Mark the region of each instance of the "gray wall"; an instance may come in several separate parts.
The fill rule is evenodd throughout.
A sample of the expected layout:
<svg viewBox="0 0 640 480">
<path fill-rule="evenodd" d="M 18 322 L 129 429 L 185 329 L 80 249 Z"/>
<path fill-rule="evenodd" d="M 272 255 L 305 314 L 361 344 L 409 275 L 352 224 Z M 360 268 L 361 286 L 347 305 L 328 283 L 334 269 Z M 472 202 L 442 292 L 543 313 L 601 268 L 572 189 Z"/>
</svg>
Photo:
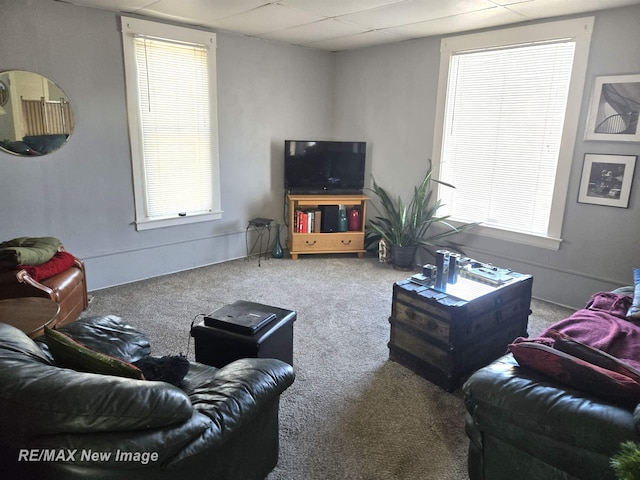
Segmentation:
<svg viewBox="0 0 640 480">
<path fill-rule="evenodd" d="M 56 82 L 68 94 L 76 116 L 76 130 L 65 147 L 53 154 L 35 158 L 22 158 L 0 153 L 0 240 L 23 236 L 59 236 L 68 250 L 86 261 L 90 290 L 245 256 L 245 228 L 249 219 L 262 215 L 283 222 L 283 142 L 286 137 L 329 137 L 331 130 L 334 66 L 332 54 L 226 34 L 218 34 L 218 71 L 220 158 L 223 219 L 218 221 L 137 232 L 133 224 L 134 212 L 121 42 L 117 14 L 46 0 L 1 0 L 0 30 L 3 37 L 0 47 L 0 70 L 21 69 L 41 73 Z"/>
<path fill-rule="evenodd" d="M 422 175 L 432 149 L 440 38 L 424 39 L 334 54 L 294 47 L 223 33 L 218 34 L 218 84 L 223 217 L 220 221 L 139 232 L 135 228 L 121 45 L 117 14 L 46 0 L 0 0 L 2 41 L 0 45 L 0 70 L 21 69 L 38 72 L 54 80 L 69 96 L 76 115 L 76 130 L 66 147 L 48 156 L 27 159 L 0 153 L 0 240 L 21 236 L 53 235 L 61 238 L 69 250 L 86 261 L 90 290 L 244 256 L 246 222 L 254 216 L 268 216 L 282 222 L 282 140 L 297 137 L 363 139 L 369 142 L 368 171 L 393 191 L 402 191 Z M 534 274 L 535 295 L 566 305 L 580 306 L 593 291 L 631 283 L 631 268 L 640 262 L 638 184 L 632 190 L 629 210 L 576 203 L 584 153 L 638 154 L 638 143 L 585 142 L 581 140 L 594 75 L 639 73 L 640 63 L 636 45 L 640 44 L 640 6 L 597 13 L 579 136 L 575 148 L 562 247 L 556 252 L 468 235 L 465 240 L 473 257 Z"/>
<path fill-rule="evenodd" d="M 640 43 L 640 6 L 595 13 L 595 23 L 577 141 L 575 145 L 563 232 L 563 242 L 558 252 L 467 234 L 454 240 L 465 244 L 465 253 L 475 258 L 534 275 L 534 295 L 557 303 L 581 308 L 592 293 L 632 283 L 632 267 L 640 265 L 640 193 L 640 164 L 636 165 L 635 178 L 628 209 L 577 203 L 579 185 L 585 153 L 599 153 L 639 155 L 639 143 L 623 142 L 598 142 L 582 140 L 593 82 L 596 76 L 640 73 L 640 57 L 636 48 Z M 415 40 L 363 50 L 342 52 L 337 55 L 336 67 L 335 130 L 372 141 L 371 169 L 377 181 L 397 194 L 413 186 L 426 170 L 426 160 L 432 153 L 440 41 L 439 37 Z"/>
</svg>

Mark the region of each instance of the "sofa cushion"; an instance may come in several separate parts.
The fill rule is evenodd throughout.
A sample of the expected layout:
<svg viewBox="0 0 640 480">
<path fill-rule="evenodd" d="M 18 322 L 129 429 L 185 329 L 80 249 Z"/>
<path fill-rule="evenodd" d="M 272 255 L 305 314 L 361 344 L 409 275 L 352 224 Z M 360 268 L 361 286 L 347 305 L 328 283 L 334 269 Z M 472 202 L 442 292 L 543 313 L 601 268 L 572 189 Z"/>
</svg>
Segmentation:
<svg viewBox="0 0 640 480">
<path fill-rule="evenodd" d="M 78 342 L 93 350 L 121 359 L 130 363 L 134 363 L 139 360 L 150 355 L 151 349 L 147 336 L 130 325 L 126 324 L 121 318 L 115 315 L 103 315 L 80 318 L 55 330 L 65 333 Z M 42 349 L 47 351 L 47 346 L 43 343 Z"/>
<path fill-rule="evenodd" d="M 145 379 L 140 369 L 122 360 L 90 349 L 63 333 L 45 326 L 44 331 L 48 347 L 57 365 L 61 367 L 70 368 L 78 371 L 108 375 L 112 375 L 141 380 Z"/>
<path fill-rule="evenodd" d="M 557 333 L 557 339 L 551 346 L 541 341 L 530 341 L 522 339 L 518 339 L 508 347 L 520 365 L 542 373 L 553 379 L 572 387 L 622 405 L 633 406 L 640 402 L 640 373 L 635 368 L 612 356 L 576 341 L 567 336 Z"/>
<path fill-rule="evenodd" d="M 48 261 L 39 265 L 24 265 L 17 267 L 24 270 L 36 281 L 40 281 L 51 277 L 67 270 L 73 266 L 76 258 L 70 253 L 62 251 L 63 252 L 58 252 Z"/>
</svg>

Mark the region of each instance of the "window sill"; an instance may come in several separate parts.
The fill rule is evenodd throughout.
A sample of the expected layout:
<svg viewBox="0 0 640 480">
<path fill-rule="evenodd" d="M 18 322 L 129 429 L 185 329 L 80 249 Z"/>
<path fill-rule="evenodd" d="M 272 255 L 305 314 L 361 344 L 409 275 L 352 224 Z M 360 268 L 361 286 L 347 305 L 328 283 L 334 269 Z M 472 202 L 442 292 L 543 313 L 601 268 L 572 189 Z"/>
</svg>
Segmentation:
<svg viewBox="0 0 640 480">
<path fill-rule="evenodd" d="M 154 219 L 145 219 L 136 221 L 136 230 L 141 231 L 174 226 L 197 223 L 215 220 L 222 218 L 222 212 L 215 212 L 211 213 L 186 215 L 186 216 L 169 217 Z"/>
<path fill-rule="evenodd" d="M 468 231 L 468 234 L 498 239 L 512 242 L 524 245 L 542 248 L 557 251 L 562 243 L 562 239 L 528 233 L 506 230 L 494 227 L 479 225 Z"/>
</svg>

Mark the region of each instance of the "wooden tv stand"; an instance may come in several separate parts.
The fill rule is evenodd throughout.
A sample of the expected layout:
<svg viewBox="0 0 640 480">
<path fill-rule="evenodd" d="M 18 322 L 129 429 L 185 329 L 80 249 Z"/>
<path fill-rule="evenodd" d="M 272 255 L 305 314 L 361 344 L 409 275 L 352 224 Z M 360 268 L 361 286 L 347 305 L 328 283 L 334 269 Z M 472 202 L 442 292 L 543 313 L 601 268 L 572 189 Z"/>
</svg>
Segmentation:
<svg viewBox="0 0 640 480">
<path fill-rule="evenodd" d="M 299 254 L 355 253 L 362 259 L 365 252 L 364 245 L 364 228 L 366 217 L 366 203 L 369 199 L 364 195 L 297 195 L 289 194 L 288 199 L 288 236 L 287 243 L 292 260 L 297 260 Z M 301 233 L 296 231 L 296 212 L 300 210 L 311 211 L 324 205 L 344 205 L 348 212 L 352 208 L 357 207 L 360 211 L 360 227 L 358 231 L 335 232 L 327 233 L 316 230 L 312 232 Z"/>
</svg>

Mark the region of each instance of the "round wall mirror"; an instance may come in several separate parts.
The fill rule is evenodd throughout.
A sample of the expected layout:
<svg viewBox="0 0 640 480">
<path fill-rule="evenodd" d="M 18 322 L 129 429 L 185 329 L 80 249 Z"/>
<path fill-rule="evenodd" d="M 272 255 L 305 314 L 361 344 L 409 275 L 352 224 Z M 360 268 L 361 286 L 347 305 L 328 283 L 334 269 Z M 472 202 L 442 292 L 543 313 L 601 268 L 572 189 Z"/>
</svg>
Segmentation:
<svg viewBox="0 0 640 480">
<path fill-rule="evenodd" d="M 14 155 L 25 156 L 36 156 L 48 154 L 63 146 L 67 141 L 74 129 L 74 118 L 68 98 L 61 88 L 44 76 L 26 71 L 13 70 L 0 72 L 0 150 Z"/>
</svg>

